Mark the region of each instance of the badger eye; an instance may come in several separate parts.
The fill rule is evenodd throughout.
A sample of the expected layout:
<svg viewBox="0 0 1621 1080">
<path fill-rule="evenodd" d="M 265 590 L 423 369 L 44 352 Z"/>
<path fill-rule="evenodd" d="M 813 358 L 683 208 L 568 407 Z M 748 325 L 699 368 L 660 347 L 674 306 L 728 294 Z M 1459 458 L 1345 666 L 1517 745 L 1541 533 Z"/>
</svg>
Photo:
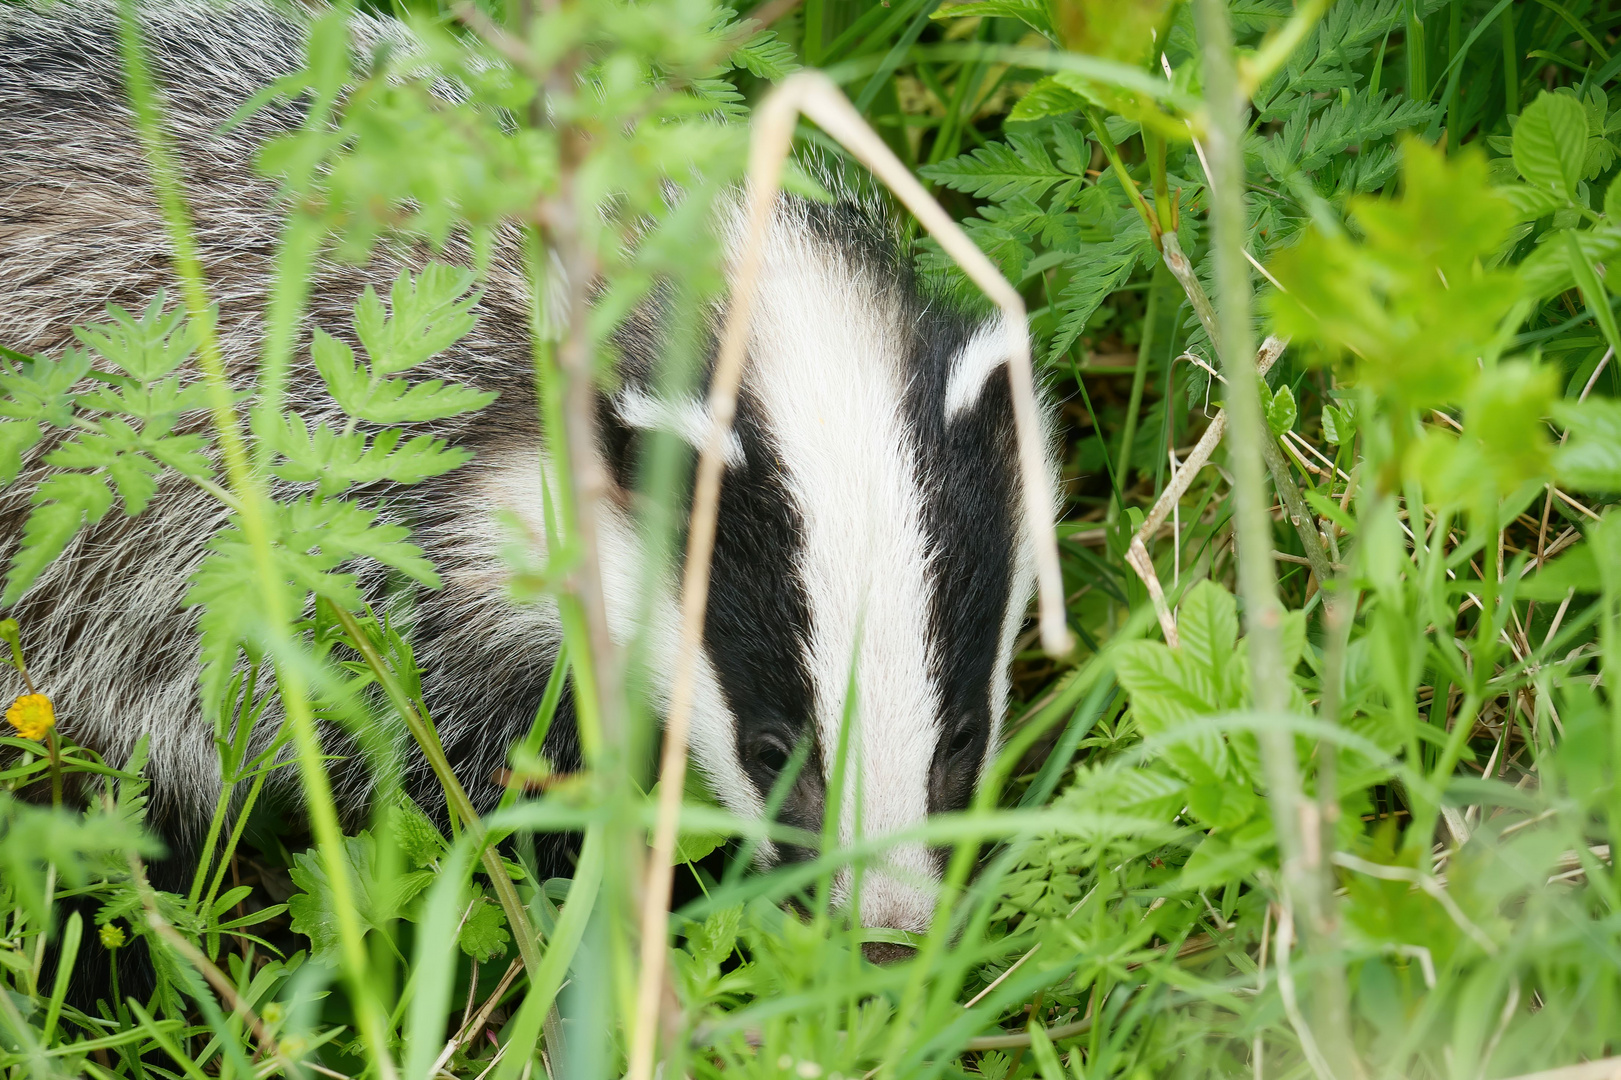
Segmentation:
<svg viewBox="0 0 1621 1080">
<path fill-rule="evenodd" d="M 753 756 L 756 763 L 772 774 L 780 773 L 787 765 L 789 758 L 787 751 L 777 743 L 769 741 L 764 741 L 757 745 L 753 752 Z"/>
<path fill-rule="evenodd" d="M 973 744 L 975 740 L 973 727 L 964 723 L 955 730 L 948 745 L 948 753 L 954 756 L 966 752 Z"/>
</svg>

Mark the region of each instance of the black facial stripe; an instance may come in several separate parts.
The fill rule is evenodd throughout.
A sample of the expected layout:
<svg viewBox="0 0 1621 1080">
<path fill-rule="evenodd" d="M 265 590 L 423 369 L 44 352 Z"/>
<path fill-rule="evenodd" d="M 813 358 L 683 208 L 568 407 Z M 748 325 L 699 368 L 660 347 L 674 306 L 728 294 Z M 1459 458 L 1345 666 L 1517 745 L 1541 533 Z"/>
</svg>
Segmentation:
<svg viewBox="0 0 1621 1080">
<path fill-rule="evenodd" d="M 1011 584 L 1019 489 L 1010 390 L 1005 368 L 994 370 L 975 403 L 948 421 L 944 415 L 945 391 L 955 358 L 975 329 L 957 318 L 922 312 L 919 317 L 907 407 L 919 449 L 918 478 L 924 501 L 923 522 L 931 552 L 931 666 L 941 697 L 940 735 L 930 776 L 929 809 L 932 813 L 967 808 L 992 727 L 989 696 Z"/>
<path fill-rule="evenodd" d="M 706 648 L 737 726 L 738 760 L 763 801 L 777 776 L 767 761 L 791 753 L 801 738 L 814 738 L 815 695 L 807 659 L 811 615 L 808 596 L 798 574 L 804 531 L 800 513 L 782 477 L 777 448 L 766 429 L 760 405 L 745 388 L 739 400 L 734 429 L 744 452 L 744 464 L 727 469 L 722 486 L 704 637 Z M 783 808 L 784 822 L 813 829 L 820 825 L 822 770 L 815 746 Z"/>
</svg>

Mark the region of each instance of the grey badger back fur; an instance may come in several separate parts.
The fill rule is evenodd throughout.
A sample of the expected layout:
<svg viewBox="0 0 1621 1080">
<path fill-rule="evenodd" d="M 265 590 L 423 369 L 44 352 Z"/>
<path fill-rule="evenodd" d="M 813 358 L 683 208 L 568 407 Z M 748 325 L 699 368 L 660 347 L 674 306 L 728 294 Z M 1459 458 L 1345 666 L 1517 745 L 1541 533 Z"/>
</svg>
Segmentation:
<svg viewBox="0 0 1621 1080">
<path fill-rule="evenodd" d="M 965 807 L 998 737 L 1013 642 L 1033 585 L 1028 538 L 1022 525 L 1002 324 L 972 321 L 919 294 L 892 231 L 871 206 L 784 201 L 773 225 L 723 497 L 694 727 L 693 760 L 732 810 L 756 814 L 789 752 L 805 736 L 815 748 L 780 816 L 817 829 L 853 657 L 861 701 L 854 753 L 862 771 L 860 825 L 869 835 L 915 827 L 927 813 Z M 162 287 L 177 296 L 170 251 L 124 92 L 113 8 L 99 2 L 0 9 L 0 344 L 28 353 L 56 354 L 110 303 L 136 310 Z M 459 775 L 479 807 L 493 806 L 509 744 L 528 728 L 560 639 L 555 609 L 508 600 L 495 515 L 504 508 L 542 528 L 524 278 L 499 259 L 481 284 L 478 326 L 428 373 L 500 392 L 486 411 L 430 429 L 476 452 L 474 462 L 445 477 L 382 494 L 442 572 L 445 586 L 414 596 L 410 629 L 430 709 Z M 185 864 L 220 787 L 218 765 L 197 698 L 195 612 L 181 606 L 187 579 L 225 515 L 206 494 L 170 481 L 140 518 L 112 514 L 80 537 L 11 612 L 21 623 L 36 683 L 55 699 L 64 732 L 118 764 L 142 733 L 151 737 L 152 821 Z M 302 64 L 303 24 L 260 3 L 218 9 L 193 0 L 165 0 L 140 14 L 233 373 L 246 385 L 258 349 L 281 221 L 275 184 L 252 166 L 257 146 L 301 120 L 297 106 L 273 105 L 226 133 L 218 129 L 252 93 Z M 640 317 L 617 336 L 624 383 L 599 406 L 602 451 L 614 479 L 628 490 L 646 430 L 664 427 L 693 440 L 705 420 L 700 403 L 657 400 L 658 320 Z M 859 915 L 867 925 L 925 929 L 942 856 L 918 844 L 901 844 L 864 877 Z M 346 338 L 355 297 L 425 257 L 396 245 L 362 267 L 322 261 L 313 273 L 307 323 Z M 631 520 L 613 510 L 604 526 L 604 579 L 616 635 L 628 640 L 641 567 Z M 0 497 L 0 558 L 15 551 L 38 459 Z M 676 613 L 668 583 L 653 603 L 650 633 L 655 678 L 669 677 Z M 305 352 L 296 359 L 289 405 L 315 417 L 332 408 Z M 560 770 L 580 765 L 567 696 L 545 749 Z M 351 814 L 365 807 L 363 770 L 340 765 L 339 786 Z M 357 43 L 404 36 L 397 24 L 355 15 Z M 417 762 L 406 783 L 423 804 L 443 806 L 430 774 Z M 853 793 L 839 814 L 849 838 L 858 819 Z M 804 854 L 772 848 L 767 861 Z"/>
</svg>

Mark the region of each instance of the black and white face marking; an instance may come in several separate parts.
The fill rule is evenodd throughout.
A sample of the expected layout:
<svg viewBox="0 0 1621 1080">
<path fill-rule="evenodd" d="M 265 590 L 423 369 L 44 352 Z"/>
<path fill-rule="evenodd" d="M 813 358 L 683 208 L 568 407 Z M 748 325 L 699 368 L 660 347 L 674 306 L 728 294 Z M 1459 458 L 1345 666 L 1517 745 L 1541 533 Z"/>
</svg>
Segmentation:
<svg viewBox="0 0 1621 1080">
<path fill-rule="evenodd" d="M 850 740 L 851 779 L 838 816 L 841 842 L 916 829 L 929 814 L 966 808 L 995 742 L 1006 700 L 1012 643 L 1034 585 L 1024 528 L 1001 322 L 976 325 L 917 297 L 904 262 L 871 211 L 786 203 L 773 226 L 756 302 L 749 357 L 724 479 L 693 722 L 692 757 L 718 796 L 736 812 L 757 816 L 797 745 L 808 739 L 810 756 L 782 806 L 780 821 L 815 832 L 821 828 L 853 663 L 858 700 Z M 620 335 L 624 382 L 599 412 L 607 462 L 621 486 L 632 486 L 641 433 L 658 429 L 701 444 L 709 418 L 699 398 L 668 402 L 651 389 L 659 338 L 655 318 Z M 928 927 L 944 855 L 917 841 L 897 844 L 863 873 L 858 914 L 865 925 L 921 931 Z M 614 509 L 603 527 L 604 583 L 616 636 L 630 637 L 642 567 L 631 520 Z M 672 581 L 653 603 L 649 640 L 656 679 L 673 670 L 678 622 Z M 488 493 L 539 523 L 532 458 L 494 482 Z M 778 846 L 761 852 L 767 864 L 811 854 Z M 847 871 L 835 879 L 835 900 L 849 904 L 852 879 Z"/>
<path fill-rule="evenodd" d="M 913 293 L 902 263 L 870 221 L 849 208 L 788 208 L 777 220 L 760 282 L 738 429 L 746 460 L 726 473 L 705 645 L 736 733 L 736 761 L 749 786 L 748 801 L 763 800 L 799 738 L 812 738 L 815 751 L 783 808 L 785 821 L 812 829 L 821 821 L 854 664 L 858 700 L 850 753 L 860 772 L 839 809 L 841 840 L 913 829 L 930 813 L 966 808 L 996 736 L 1008 691 L 1007 665 L 1032 584 L 1020 521 L 1012 413 L 1000 322 L 978 327 L 929 307 Z M 868 925 L 923 931 L 931 918 L 942 855 L 914 842 L 897 845 L 863 876 L 859 916 Z M 849 877 L 843 874 L 835 886 L 848 903 Z M 696 746 L 700 760 L 716 748 Z"/>
</svg>

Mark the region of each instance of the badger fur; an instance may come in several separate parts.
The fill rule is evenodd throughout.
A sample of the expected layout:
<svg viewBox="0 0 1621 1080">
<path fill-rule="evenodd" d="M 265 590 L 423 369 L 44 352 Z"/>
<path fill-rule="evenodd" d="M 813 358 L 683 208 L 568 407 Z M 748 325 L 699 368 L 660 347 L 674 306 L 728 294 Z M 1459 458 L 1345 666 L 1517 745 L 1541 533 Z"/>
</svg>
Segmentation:
<svg viewBox="0 0 1621 1080">
<path fill-rule="evenodd" d="M 756 816 L 792 749 L 805 737 L 814 748 L 780 815 L 788 823 L 819 829 L 853 661 L 859 704 L 853 750 L 862 802 L 841 808 L 845 838 L 912 829 L 930 813 L 965 808 L 997 738 L 1015 637 L 1033 586 L 1029 537 L 1023 527 L 1003 325 L 969 318 L 922 294 L 883 212 L 856 201 L 827 205 L 784 200 L 771 227 L 734 436 L 729 444 L 693 725 L 692 759 L 728 808 Z M 517 263 L 498 259 L 482 282 L 478 326 L 425 373 L 500 393 L 484 412 L 427 428 L 475 452 L 473 462 L 445 477 L 379 494 L 437 566 L 445 584 L 412 597 L 408 626 L 429 707 L 455 770 L 480 809 L 494 806 L 509 746 L 530 727 L 561 638 L 556 608 L 509 599 L 497 517 L 507 510 L 544 536 L 525 280 Z M 0 8 L 0 343 L 26 353 L 56 355 L 110 303 L 137 310 L 162 287 L 177 295 L 170 250 L 125 95 L 113 8 L 75 3 Z M 21 623 L 35 683 L 54 699 L 64 733 L 119 764 L 142 734 L 150 737 L 151 822 L 185 866 L 221 787 L 211 730 L 198 703 L 195 610 L 182 606 L 187 580 L 225 515 L 208 496 L 172 480 L 138 519 L 112 514 L 83 534 L 9 613 Z M 227 8 L 167 0 L 140 13 L 218 314 L 220 340 L 235 379 L 250 384 L 283 217 L 275 183 L 254 170 L 256 148 L 301 120 L 296 106 L 272 106 L 224 132 L 221 127 L 254 92 L 301 65 L 304 29 L 297 19 L 256 3 Z M 699 441 L 708 418 L 700 402 L 661 399 L 659 319 L 643 315 L 616 337 L 621 379 L 599 406 L 600 450 L 613 480 L 628 491 L 650 428 Z M 863 878 L 858 915 L 867 926 L 926 929 L 941 853 L 901 844 Z M 363 268 L 324 260 L 314 270 L 306 324 L 346 337 L 356 296 L 426 257 L 403 245 L 382 250 Z M 611 505 L 601 529 L 604 584 L 614 636 L 629 641 L 642 603 L 643 551 L 630 515 Z M 677 627 L 672 576 L 652 601 L 649 636 L 655 700 L 667 695 Z M 41 465 L 36 458 L 0 497 L 0 558 L 14 553 Z M 305 352 L 296 359 L 288 405 L 315 419 L 333 409 Z M 580 766 L 567 692 L 544 749 L 559 770 Z M 340 795 L 351 812 L 363 812 L 366 786 L 359 768 L 337 765 Z M 431 773 L 415 764 L 406 784 L 424 806 L 440 802 Z M 403 35 L 397 24 L 355 15 L 357 41 Z M 335 753 L 352 751 L 337 731 L 324 732 Z"/>
</svg>

